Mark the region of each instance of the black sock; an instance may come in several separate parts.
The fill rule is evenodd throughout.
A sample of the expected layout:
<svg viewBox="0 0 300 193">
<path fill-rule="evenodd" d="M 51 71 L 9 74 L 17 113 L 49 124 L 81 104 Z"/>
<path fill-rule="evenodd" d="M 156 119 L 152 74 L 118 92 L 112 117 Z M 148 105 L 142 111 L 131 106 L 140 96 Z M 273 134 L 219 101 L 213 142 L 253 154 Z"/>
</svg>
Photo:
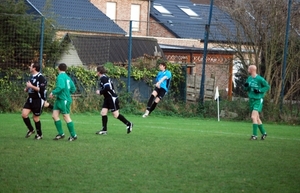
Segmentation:
<svg viewBox="0 0 300 193">
<path fill-rule="evenodd" d="M 102 117 L 102 129 L 103 131 L 107 131 L 107 125 L 108 119 L 107 115 L 103 116 Z"/>
<path fill-rule="evenodd" d="M 25 118 L 23 118 L 23 120 L 25 124 L 30 131 L 34 131 L 34 129 L 31 124 L 29 117 Z"/>
<path fill-rule="evenodd" d="M 151 107 L 149 111 L 149 114 L 155 109 L 158 103 L 154 102 Z"/>
<path fill-rule="evenodd" d="M 151 110 L 150 109 L 153 103 L 155 96 L 151 94 L 151 95 L 148 101 L 147 106 L 147 110 Z"/>
<path fill-rule="evenodd" d="M 123 115 L 119 114 L 120 115 L 116 118 L 118 119 L 124 123 L 125 125 L 129 125 L 130 123 Z"/>
<path fill-rule="evenodd" d="M 37 133 L 39 136 L 42 136 L 41 123 L 40 121 L 36 122 L 35 121 L 35 125 Z"/>
</svg>

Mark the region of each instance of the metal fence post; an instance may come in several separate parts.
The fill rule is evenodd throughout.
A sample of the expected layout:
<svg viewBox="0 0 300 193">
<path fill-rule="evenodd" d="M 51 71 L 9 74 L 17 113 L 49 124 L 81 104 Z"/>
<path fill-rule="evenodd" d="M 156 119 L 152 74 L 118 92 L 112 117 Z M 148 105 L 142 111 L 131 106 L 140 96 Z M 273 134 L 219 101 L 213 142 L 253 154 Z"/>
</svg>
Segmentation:
<svg viewBox="0 0 300 193">
<path fill-rule="evenodd" d="M 43 16 L 41 18 L 40 34 L 40 52 L 39 57 L 40 55 L 39 60 L 40 68 L 40 72 L 42 72 L 43 55 L 43 51 L 44 37 L 44 20 L 45 20 Z"/>
<path fill-rule="evenodd" d="M 204 47 L 203 58 L 202 69 L 202 73 L 200 87 L 199 100 L 200 98 L 199 102 L 203 105 L 204 101 L 204 97 L 205 79 L 205 74 L 206 60 L 207 52 L 208 42 L 210 27 L 212 15 L 213 5 L 213 0 L 211 0 L 210 3 L 210 9 L 209 14 L 208 23 L 209 24 L 205 25 L 205 32 Z"/>
<path fill-rule="evenodd" d="M 130 81 L 131 69 L 131 65 L 132 49 L 132 21 L 130 21 L 129 30 L 129 38 L 128 53 L 128 71 L 127 86 L 127 92 L 130 93 Z"/>
</svg>

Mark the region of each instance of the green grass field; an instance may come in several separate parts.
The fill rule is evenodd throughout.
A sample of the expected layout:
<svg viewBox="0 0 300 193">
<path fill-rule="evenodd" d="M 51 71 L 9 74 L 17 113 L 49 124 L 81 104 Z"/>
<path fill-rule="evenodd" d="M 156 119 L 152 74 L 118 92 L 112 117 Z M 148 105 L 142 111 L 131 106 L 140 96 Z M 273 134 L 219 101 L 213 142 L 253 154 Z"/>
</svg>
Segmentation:
<svg viewBox="0 0 300 193">
<path fill-rule="evenodd" d="M 52 140 L 57 133 L 50 115 L 46 113 L 41 116 L 44 139 L 35 141 L 33 136 L 25 139 L 26 129 L 20 114 L 0 114 L 1 127 L 0 132 L 0 193 L 17 192 L 54 192 L 108 192 L 112 193 L 121 192 L 188 192 L 229 192 L 279 192 L 300 192 L 300 126 L 292 126 L 265 124 L 268 135 L 266 140 L 249 141 L 252 130 L 251 122 L 236 122 L 170 117 L 162 117 L 153 115 L 145 119 L 140 116 L 130 115 L 124 115 L 135 124 L 131 134 L 126 134 L 125 126 L 118 120 L 109 115 L 109 122 L 108 135 L 104 136 L 95 135 L 95 132 L 101 128 L 101 116 L 96 114 L 73 114 L 72 116 L 79 139 L 71 143 L 65 139 L 57 141 Z M 69 135 L 65 122 L 63 126 L 67 138 Z"/>
</svg>

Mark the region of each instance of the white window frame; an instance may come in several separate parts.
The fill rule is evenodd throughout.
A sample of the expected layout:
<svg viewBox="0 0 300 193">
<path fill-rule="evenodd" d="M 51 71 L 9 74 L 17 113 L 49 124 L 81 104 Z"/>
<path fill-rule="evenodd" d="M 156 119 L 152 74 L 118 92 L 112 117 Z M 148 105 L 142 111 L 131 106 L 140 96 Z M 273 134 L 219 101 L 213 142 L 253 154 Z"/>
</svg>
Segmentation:
<svg viewBox="0 0 300 193">
<path fill-rule="evenodd" d="M 139 4 L 131 4 L 131 15 L 130 19 L 132 22 L 132 31 L 139 31 L 140 29 L 140 19 L 141 5 Z"/>
<path fill-rule="evenodd" d="M 171 16 L 173 14 L 169 11 L 164 7 L 160 4 L 156 3 L 154 3 L 153 7 L 159 12 L 163 15 L 167 15 Z"/>
<path fill-rule="evenodd" d="M 116 19 L 116 9 L 117 3 L 115 2 L 106 2 L 106 14 L 111 20 L 115 21 Z"/>
<path fill-rule="evenodd" d="M 195 18 L 199 17 L 199 15 L 187 6 L 178 6 L 179 8 L 189 16 L 193 18 Z"/>
</svg>

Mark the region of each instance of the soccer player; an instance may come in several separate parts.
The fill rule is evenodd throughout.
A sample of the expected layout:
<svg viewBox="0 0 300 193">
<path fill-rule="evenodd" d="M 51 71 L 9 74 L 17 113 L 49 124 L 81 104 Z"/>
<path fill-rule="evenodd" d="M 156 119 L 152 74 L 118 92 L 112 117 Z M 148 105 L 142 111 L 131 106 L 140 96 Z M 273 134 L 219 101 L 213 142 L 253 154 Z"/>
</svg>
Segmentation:
<svg viewBox="0 0 300 193">
<path fill-rule="evenodd" d="M 103 95 L 104 99 L 101 112 L 102 120 L 102 130 L 96 132 L 96 134 L 102 135 L 106 135 L 107 133 L 107 127 L 108 119 L 107 115 L 109 110 L 112 112 L 113 116 L 123 122 L 127 127 L 126 126 L 127 132 L 127 134 L 131 133 L 134 124 L 129 121 L 121 114 L 119 112 L 120 107 L 119 106 L 119 102 L 117 93 L 115 92 L 113 83 L 109 77 L 105 74 L 107 69 L 103 68 L 105 67 L 101 65 L 97 67 L 97 74 L 100 79 L 99 84 L 99 88 L 100 89 L 96 90 L 96 94 Z"/>
<path fill-rule="evenodd" d="M 60 119 L 59 117 L 60 113 L 62 113 L 64 119 L 67 124 L 67 127 L 71 136 L 67 139 L 70 141 L 73 141 L 77 139 L 77 136 L 74 128 L 74 124 L 70 116 L 70 108 L 72 103 L 72 99 L 71 94 L 73 94 L 76 90 L 74 83 L 68 75 L 66 74 L 67 66 L 65 63 L 61 63 L 58 65 L 59 75 L 57 76 L 55 88 L 52 91 L 49 96 L 50 98 L 54 98 L 55 97 L 56 99 L 54 103 L 52 117 L 54 121 L 58 134 L 54 139 L 55 140 L 63 139 L 65 136 L 62 128 L 62 124 Z"/>
<path fill-rule="evenodd" d="M 160 62 L 159 65 L 159 70 L 160 70 L 157 75 L 156 80 L 155 88 L 152 93 L 148 101 L 146 110 L 144 114 L 143 115 L 144 118 L 148 116 L 156 107 L 157 105 L 160 101 L 165 95 L 168 91 L 172 75 L 170 71 L 165 68 L 167 68 L 167 64 L 164 62 Z"/>
<path fill-rule="evenodd" d="M 249 100 L 251 113 L 251 118 L 253 123 L 252 128 L 253 128 L 253 132 L 251 137 L 250 140 L 257 140 L 257 129 L 259 128 L 260 131 L 262 135 L 260 140 L 264 140 L 267 136 L 267 134 L 263 126 L 263 124 L 260 118 L 259 114 L 262 110 L 263 106 L 263 99 L 265 94 L 269 89 L 270 87 L 268 83 L 264 78 L 257 74 L 257 68 L 255 65 L 251 65 L 248 67 L 248 71 L 250 75 L 247 79 L 245 85 L 244 83 L 244 88 L 248 93 Z"/>
<path fill-rule="evenodd" d="M 40 116 L 42 113 L 44 103 L 46 99 L 46 90 L 47 82 L 43 75 L 40 72 L 40 65 L 37 63 L 32 63 L 29 68 L 30 70 L 31 75 L 30 79 L 26 84 L 25 90 L 23 91 L 28 92 L 28 97 L 23 107 L 22 112 L 22 117 L 24 122 L 28 129 L 27 133 L 25 137 L 27 138 L 31 136 L 31 135 L 35 133 L 35 131 L 33 127 L 29 118 L 29 113 L 32 112 L 33 114 L 33 119 L 35 124 L 35 128 L 37 133 L 35 136 L 35 139 L 39 140 L 43 138 L 42 133 L 40 118 Z"/>
</svg>

